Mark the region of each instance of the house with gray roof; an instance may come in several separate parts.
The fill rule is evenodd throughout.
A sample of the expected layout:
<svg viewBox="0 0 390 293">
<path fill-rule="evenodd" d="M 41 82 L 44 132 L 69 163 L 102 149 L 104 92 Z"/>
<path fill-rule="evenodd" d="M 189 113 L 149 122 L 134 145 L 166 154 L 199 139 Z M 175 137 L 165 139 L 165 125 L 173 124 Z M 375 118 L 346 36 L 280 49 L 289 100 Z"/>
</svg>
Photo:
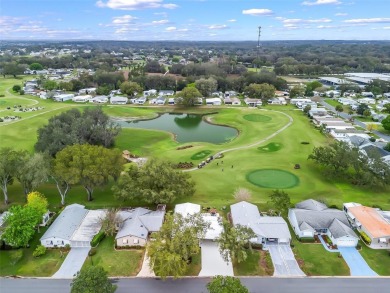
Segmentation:
<svg viewBox="0 0 390 293">
<path fill-rule="evenodd" d="M 294 231 L 298 238 L 312 238 L 316 235 L 327 235 L 336 246 L 356 246 L 358 242 L 358 237 L 351 228 L 348 220 L 343 211 L 336 209 L 328 208 L 325 204 L 312 199 L 309 199 L 296 204 L 295 208 L 289 209 L 288 216 L 289 221 Z"/>
<path fill-rule="evenodd" d="M 165 205 L 159 205 L 156 211 L 152 211 L 148 209 L 142 208 L 137 208 L 130 210 L 123 210 L 118 213 L 118 217 L 119 221 L 118 230 L 115 240 L 117 246 L 145 246 L 147 242 L 148 237 L 150 233 L 159 231 L 163 223 L 165 214 Z"/>
<path fill-rule="evenodd" d="M 56 219 L 40 239 L 41 244 L 46 247 L 63 247 L 68 244 L 71 245 L 71 239 L 76 230 L 77 230 L 83 221 L 89 211 L 84 206 L 77 204 L 73 204 L 67 206 Z"/>
<path fill-rule="evenodd" d="M 230 214 L 233 225 L 239 225 L 251 228 L 257 237 L 251 240 L 252 244 L 253 243 L 263 244 L 265 246 L 270 243 L 281 243 L 286 244 L 290 243 L 291 239 L 291 235 L 289 231 L 288 226 L 286 222 L 282 217 L 278 217 L 262 216 L 259 211 L 256 205 L 254 205 L 245 201 L 241 201 L 241 202 L 231 205 L 231 210 Z"/>
</svg>

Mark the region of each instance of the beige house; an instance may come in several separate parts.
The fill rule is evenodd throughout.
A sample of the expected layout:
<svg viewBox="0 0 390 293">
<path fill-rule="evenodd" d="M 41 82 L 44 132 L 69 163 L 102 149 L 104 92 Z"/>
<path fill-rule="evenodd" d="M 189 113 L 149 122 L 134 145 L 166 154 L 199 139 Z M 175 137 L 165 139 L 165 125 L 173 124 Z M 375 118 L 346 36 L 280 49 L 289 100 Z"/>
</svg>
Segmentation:
<svg viewBox="0 0 390 293">
<path fill-rule="evenodd" d="M 148 237 L 150 233 L 159 231 L 162 225 L 164 219 L 165 213 L 165 205 L 159 205 L 156 211 L 152 211 L 148 209 L 142 208 L 137 208 L 130 210 L 123 210 L 118 213 L 118 217 L 120 218 L 120 222 L 118 226 L 118 232 L 115 239 L 116 243 L 116 246 L 122 247 L 125 246 L 145 246 L 147 242 Z"/>
</svg>

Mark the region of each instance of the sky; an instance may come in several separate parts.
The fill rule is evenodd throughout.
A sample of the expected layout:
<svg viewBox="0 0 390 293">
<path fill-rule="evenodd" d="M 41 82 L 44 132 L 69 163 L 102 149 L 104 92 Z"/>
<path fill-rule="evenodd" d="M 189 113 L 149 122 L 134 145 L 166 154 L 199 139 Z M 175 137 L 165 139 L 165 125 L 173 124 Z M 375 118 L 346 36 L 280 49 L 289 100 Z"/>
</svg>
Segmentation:
<svg viewBox="0 0 390 293">
<path fill-rule="evenodd" d="M 207 40 L 214 41 L 257 40 L 258 29 L 261 25 L 261 40 L 390 40 L 390 0 L 259 0 L 255 1 L 247 0 L 0 0 L 0 40 L 143 40 L 147 41 L 166 40 Z"/>
</svg>

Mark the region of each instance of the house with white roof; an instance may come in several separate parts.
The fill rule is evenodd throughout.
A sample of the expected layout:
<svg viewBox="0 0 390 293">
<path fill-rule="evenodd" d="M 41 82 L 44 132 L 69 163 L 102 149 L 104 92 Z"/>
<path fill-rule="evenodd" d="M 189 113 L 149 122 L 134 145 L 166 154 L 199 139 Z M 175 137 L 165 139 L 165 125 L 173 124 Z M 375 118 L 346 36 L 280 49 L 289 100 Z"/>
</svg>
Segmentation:
<svg viewBox="0 0 390 293">
<path fill-rule="evenodd" d="M 373 105 L 376 104 L 376 100 L 372 98 L 360 98 L 362 99 L 358 99 L 358 103 L 361 104 Z"/>
<path fill-rule="evenodd" d="M 233 225 L 240 225 L 246 227 L 251 228 L 257 237 L 251 240 L 252 243 L 263 244 L 261 245 L 265 246 L 270 243 L 288 244 L 291 240 L 291 235 L 289 231 L 288 226 L 286 222 L 282 217 L 278 217 L 262 216 L 261 215 L 256 205 L 249 203 L 245 201 L 240 202 L 230 206 L 231 211 L 230 213 Z"/>
<path fill-rule="evenodd" d="M 119 221 L 117 234 L 115 238 L 116 246 L 122 247 L 125 246 L 145 246 L 147 242 L 150 233 L 159 231 L 163 223 L 165 215 L 165 205 L 159 205 L 156 211 L 152 211 L 148 209 L 144 208 L 137 208 L 130 210 L 123 210 L 118 213 L 117 218 Z"/>
<path fill-rule="evenodd" d="M 53 97 L 55 101 L 62 102 L 66 101 L 71 100 L 75 97 L 74 94 L 58 94 Z M 46 94 L 45 97 L 47 96 Z"/>
<path fill-rule="evenodd" d="M 90 99 L 89 102 L 92 103 L 99 104 L 103 104 L 108 102 L 108 97 L 104 95 L 100 95 L 102 96 L 96 96 Z"/>
<path fill-rule="evenodd" d="M 294 231 L 298 238 L 314 238 L 315 235 L 327 235 L 331 240 L 334 245 L 341 246 L 355 247 L 357 244 L 359 239 L 358 237 L 351 228 L 348 220 L 343 211 L 337 209 L 329 208 L 324 204 L 312 199 L 308 199 L 295 205 L 295 208 L 289 209 L 288 216 L 289 221 Z"/>
<path fill-rule="evenodd" d="M 92 98 L 92 96 L 90 95 L 81 95 L 73 97 L 72 101 L 74 102 L 78 102 L 83 103 L 90 101 Z"/>
<path fill-rule="evenodd" d="M 105 216 L 105 210 L 87 210 L 84 206 L 77 204 L 73 204 L 67 206 L 56 219 L 40 239 L 41 245 L 42 245 L 48 248 L 58 247 L 62 247 L 69 245 L 72 247 L 90 247 L 90 243 L 94 235 L 95 235 L 101 230 L 101 223 L 100 219 Z"/>
<path fill-rule="evenodd" d="M 110 103 L 113 104 L 119 104 L 124 105 L 122 104 L 127 104 L 128 100 L 128 98 L 126 97 L 118 96 L 114 96 L 110 98 Z"/>
<path fill-rule="evenodd" d="M 212 106 L 218 105 L 218 106 L 222 104 L 222 102 L 221 98 L 213 97 L 215 98 L 206 98 L 206 105 L 214 105 Z"/>
</svg>

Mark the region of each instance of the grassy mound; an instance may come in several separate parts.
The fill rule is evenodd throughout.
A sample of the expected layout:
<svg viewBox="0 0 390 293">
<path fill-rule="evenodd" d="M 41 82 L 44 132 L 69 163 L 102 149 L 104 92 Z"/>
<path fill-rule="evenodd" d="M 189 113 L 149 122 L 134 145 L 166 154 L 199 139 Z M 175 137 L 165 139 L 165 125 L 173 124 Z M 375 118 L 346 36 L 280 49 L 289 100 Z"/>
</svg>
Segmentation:
<svg viewBox="0 0 390 293">
<path fill-rule="evenodd" d="M 268 144 L 267 145 L 258 147 L 258 150 L 263 153 L 271 152 L 275 152 L 281 149 L 283 144 L 272 142 Z"/>
<path fill-rule="evenodd" d="M 299 183 L 299 178 L 295 175 L 287 171 L 275 169 L 261 169 L 250 172 L 246 175 L 246 179 L 251 183 L 257 186 L 266 188 L 281 189 L 291 188 L 297 186 Z"/>
<path fill-rule="evenodd" d="M 191 156 L 191 160 L 199 160 L 207 157 L 213 152 L 210 150 L 205 150 L 198 152 Z"/>
<path fill-rule="evenodd" d="M 248 121 L 255 122 L 267 122 L 272 120 L 272 118 L 268 116 L 259 114 L 247 114 L 249 115 L 244 115 L 243 118 Z"/>
</svg>

